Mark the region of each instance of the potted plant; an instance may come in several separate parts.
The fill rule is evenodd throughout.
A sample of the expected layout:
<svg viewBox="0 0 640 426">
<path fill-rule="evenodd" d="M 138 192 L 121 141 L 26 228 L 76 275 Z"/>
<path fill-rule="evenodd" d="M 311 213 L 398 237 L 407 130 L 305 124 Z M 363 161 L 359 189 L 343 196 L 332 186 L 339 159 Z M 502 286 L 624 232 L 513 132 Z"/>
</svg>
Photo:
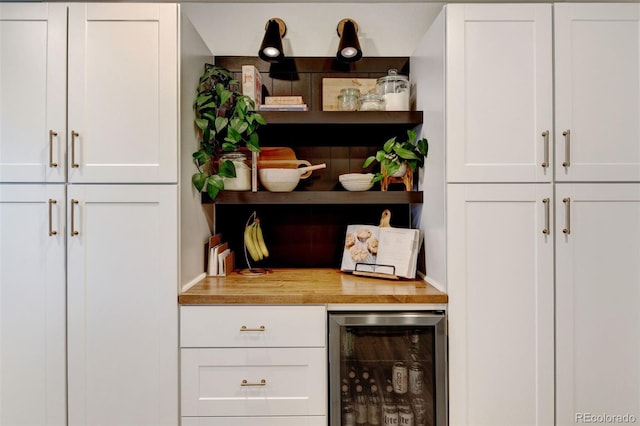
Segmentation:
<svg viewBox="0 0 640 426">
<path fill-rule="evenodd" d="M 402 178 L 407 172 L 411 177 L 416 170 L 422 167 L 428 154 L 428 142 L 426 138 L 422 138 L 416 141 L 416 132 L 413 130 L 407 130 L 407 140 L 401 141 L 394 137 L 386 141 L 381 150 L 378 150 L 375 156 L 371 156 L 366 159 L 362 167 L 365 168 L 371 165 L 375 161 L 380 162 L 380 171 L 376 173 L 372 179 L 372 182 L 382 181 L 382 189 L 386 190 L 389 178 Z M 408 191 L 411 185 L 408 185 Z"/>
<path fill-rule="evenodd" d="M 206 191 L 212 199 L 216 198 L 219 192 L 224 189 L 224 178 L 236 178 L 236 169 L 232 160 L 219 160 L 223 154 L 239 150 L 242 146 L 253 152 L 260 152 L 259 139 L 257 131 L 258 127 L 267 123 L 256 110 L 254 101 L 240 92 L 240 83 L 233 78 L 233 74 L 225 68 L 205 63 L 205 70 L 199 81 L 196 99 L 194 103 L 195 115 L 195 124 L 198 128 L 200 137 L 199 149 L 192 154 L 197 170 L 192 177 L 193 186 L 200 192 Z"/>
</svg>

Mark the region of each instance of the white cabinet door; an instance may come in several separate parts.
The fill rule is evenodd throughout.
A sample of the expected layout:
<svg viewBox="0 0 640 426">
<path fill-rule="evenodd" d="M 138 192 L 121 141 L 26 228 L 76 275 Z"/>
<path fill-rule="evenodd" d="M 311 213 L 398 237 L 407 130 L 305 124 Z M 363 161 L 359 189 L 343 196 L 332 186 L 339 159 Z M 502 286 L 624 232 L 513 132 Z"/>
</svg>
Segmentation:
<svg viewBox="0 0 640 426">
<path fill-rule="evenodd" d="M 88 3 L 69 5 L 69 97 L 68 101 L 69 181 L 89 183 L 100 182 L 122 183 L 145 182 L 177 182 L 177 105 L 177 4 L 113 4 Z"/>
<path fill-rule="evenodd" d="M 557 184 L 556 189 L 557 202 L 556 257 L 557 423 L 562 426 L 587 423 L 586 415 L 634 416 L 640 420 L 640 265 L 640 183 L 621 184 Z M 602 421 L 598 423 L 630 423 L 621 421 Z"/>
<path fill-rule="evenodd" d="M 0 410 L 0 425 L 57 426 L 66 425 L 65 265 L 65 242 L 64 231 L 65 185 L 0 185 Z"/>
<path fill-rule="evenodd" d="M 552 177 L 550 151 L 552 124 L 552 49 L 551 6 L 547 4 L 491 5 L 451 5 L 447 7 L 446 87 L 447 181 L 452 182 L 550 182 Z"/>
<path fill-rule="evenodd" d="M 65 135 L 66 117 L 66 8 L 65 4 L 40 3 L 0 3 L 0 182 L 60 182 L 66 179 L 66 143 Z"/>
<path fill-rule="evenodd" d="M 587 4 L 555 3 L 554 8 L 555 34 L 556 180 L 569 181 L 640 181 L 640 5 L 636 3 L 622 4 Z"/>
<path fill-rule="evenodd" d="M 178 404 L 177 229 L 177 189 L 175 185 L 69 185 L 67 267 L 68 273 L 68 370 L 69 425 L 176 425 L 178 421 Z"/>
<path fill-rule="evenodd" d="M 553 246 L 551 193 L 551 184 L 448 184 L 448 284 L 450 425 L 455 426 L 475 426 L 552 425 L 554 420 L 554 375 Z"/>
</svg>

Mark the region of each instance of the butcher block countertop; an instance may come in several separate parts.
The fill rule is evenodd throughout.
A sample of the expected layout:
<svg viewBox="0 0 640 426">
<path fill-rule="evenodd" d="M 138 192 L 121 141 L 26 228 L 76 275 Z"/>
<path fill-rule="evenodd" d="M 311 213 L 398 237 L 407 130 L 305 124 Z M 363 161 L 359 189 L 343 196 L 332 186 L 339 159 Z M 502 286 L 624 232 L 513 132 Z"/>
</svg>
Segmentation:
<svg viewBox="0 0 640 426">
<path fill-rule="evenodd" d="M 333 304 L 350 303 L 354 304 L 415 303 L 446 304 L 448 300 L 447 295 L 421 279 L 409 280 L 394 280 L 357 276 L 334 269 L 275 269 L 264 275 L 248 276 L 235 272 L 225 277 L 207 277 L 179 295 L 179 305 L 206 304 Z"/>
</svg>

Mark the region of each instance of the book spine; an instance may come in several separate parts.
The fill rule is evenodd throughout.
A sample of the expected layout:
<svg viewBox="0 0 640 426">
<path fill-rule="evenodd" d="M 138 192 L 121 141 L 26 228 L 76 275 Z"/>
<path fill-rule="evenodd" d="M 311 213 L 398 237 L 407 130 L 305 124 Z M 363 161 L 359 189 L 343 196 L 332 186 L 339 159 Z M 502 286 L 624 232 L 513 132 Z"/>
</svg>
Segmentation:
<svg viewBox="0 0 640 426">
<path fill-rule="evenodd" d="M 296 105 L 303 104 L 302 96 L 265 96 L 265 105 Z"/>
<path fill-rule="evenodd" d="M 260 73 L 254 65 L 242 65 L 242 90 L 243 94 L 251 98 L 255 103 L 257 110 L 262 102 L 262 81 Z"/>
</svg>

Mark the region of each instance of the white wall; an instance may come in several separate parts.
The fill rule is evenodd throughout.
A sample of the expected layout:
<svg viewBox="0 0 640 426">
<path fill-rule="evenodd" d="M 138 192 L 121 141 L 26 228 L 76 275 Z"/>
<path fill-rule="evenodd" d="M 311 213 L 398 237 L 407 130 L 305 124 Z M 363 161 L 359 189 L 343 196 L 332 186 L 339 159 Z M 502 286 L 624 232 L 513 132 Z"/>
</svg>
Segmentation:
<svg viewBox="0 0 640 426">
<path fill-rule="evenodd" d="M 286 23 L 287 29 L 283 44 L 286 56 L 335 56 L 338 44 L 337 25 L 342 18 L 352 18 L 359 26 L 359 40 L 365 57 L 384 56 L 410 56 L 441 9 L 443 3 L 182 3 L 182 9 L 192 22 L 211 51 L 217 56 L 256 56 L 263 37 L 266 22 L 273 17 L 279 17 Z"/>
</svg>

